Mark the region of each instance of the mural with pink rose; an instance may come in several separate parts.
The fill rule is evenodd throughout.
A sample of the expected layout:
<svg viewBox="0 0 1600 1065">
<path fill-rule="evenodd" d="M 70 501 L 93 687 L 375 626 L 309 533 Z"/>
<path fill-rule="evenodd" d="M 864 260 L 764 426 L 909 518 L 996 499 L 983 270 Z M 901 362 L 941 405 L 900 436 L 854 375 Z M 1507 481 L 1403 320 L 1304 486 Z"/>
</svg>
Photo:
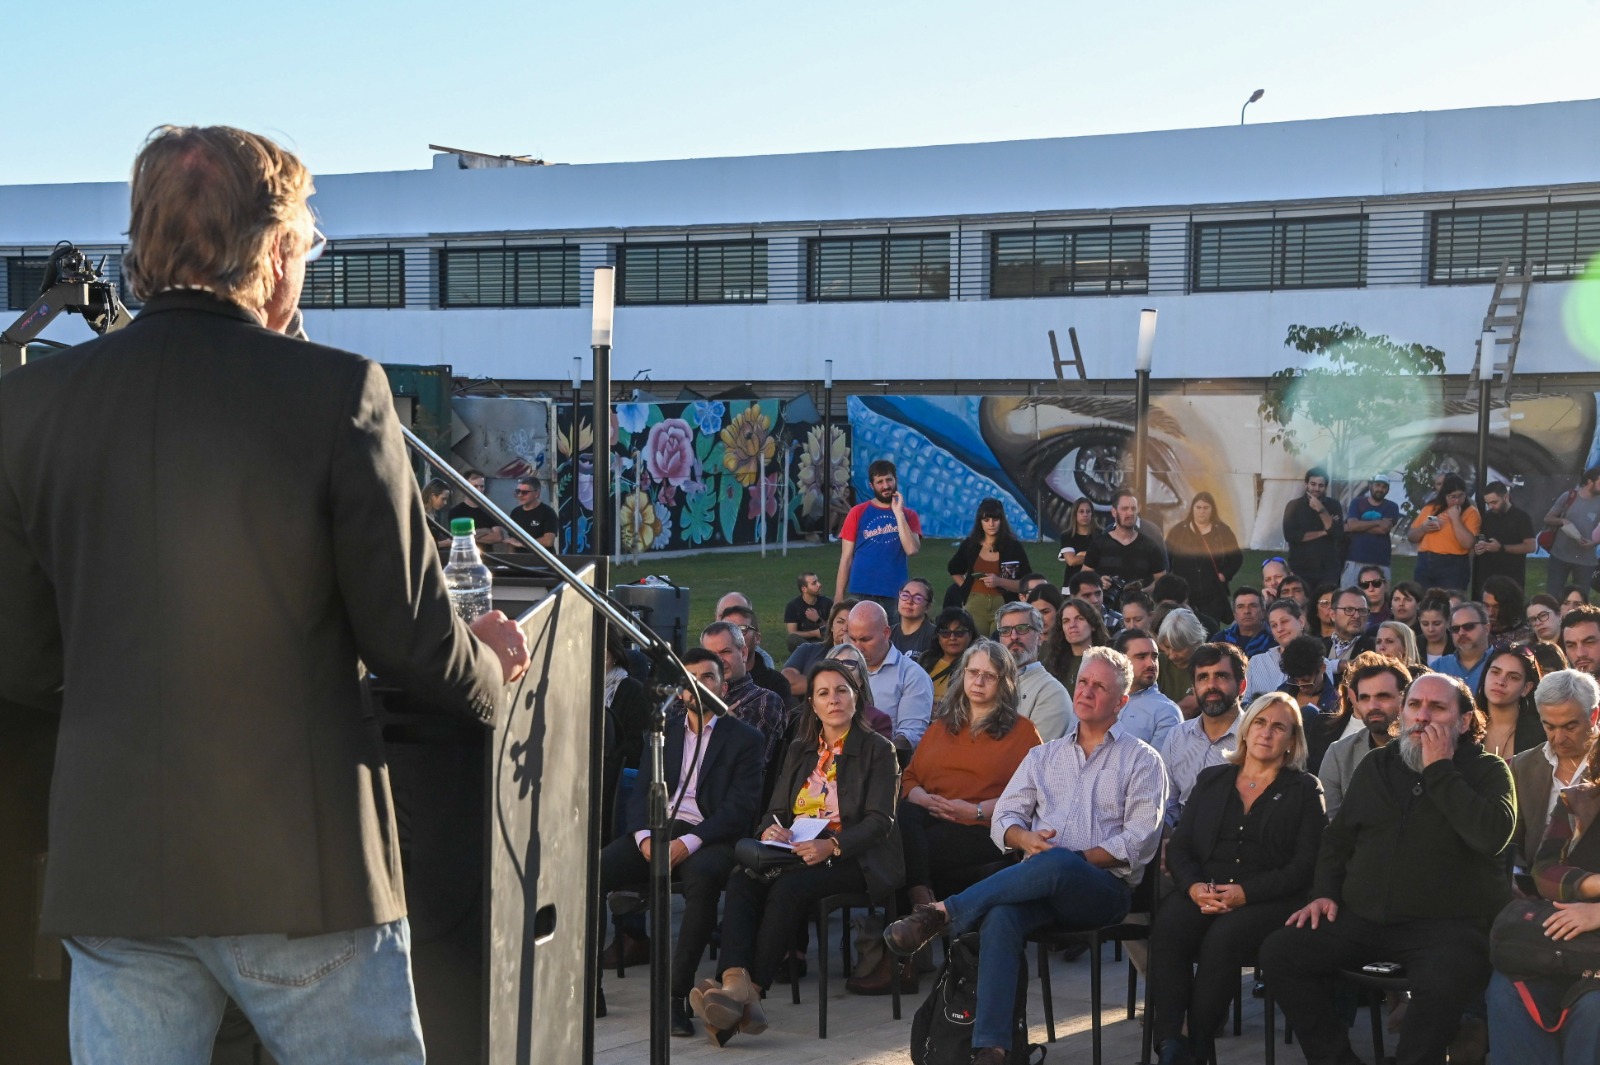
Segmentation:
<svg viewBox="0 0 1600 1065">
<path fill-rule="evenodd" d="M 643 402 L 617 404 L 613 409 L 612 466 L 621 483 L 617 526 L 624 554 L 781 541 L 785 522 L 791 541 L 821 530 L 823 519 L 822 429 L 811 404 L 775 399 L 714 399 L 663 403 Z M 595 492 L 589 455 L 594 438 L 588 408 L 582 406 L 574 443 L 571 404 L 559 410 L 557 488 L 563 527 L 561 540 L 563 551 L 588 554 Z M 835 512 L 848 506 L 850 461 L 848 427 L 835 423 L 831 435 Z"/>
</svg>

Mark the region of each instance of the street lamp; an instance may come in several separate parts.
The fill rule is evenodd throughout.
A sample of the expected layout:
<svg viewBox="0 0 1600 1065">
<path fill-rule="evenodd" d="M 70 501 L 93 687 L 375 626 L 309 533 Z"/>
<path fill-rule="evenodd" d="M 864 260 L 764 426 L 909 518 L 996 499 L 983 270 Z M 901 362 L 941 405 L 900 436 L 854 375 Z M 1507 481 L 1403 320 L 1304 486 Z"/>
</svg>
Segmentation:
<svg viewBox="0 0 1600 1065">
<path fill-rule="evenodd" d="M 1147 486 L 1149 386 L 1157 321 L 1157 310 L 1146 308 L 1140 314 L 1135 366 L 1136 384 L 1136 415 L 1133 462 L 1133 489 L 1142 507 L 1146 497 Z"/>
<path fill-rule="evenodd" d="M 614 310 L 614 268 L 607 266 L 594 269 L 592 322 L 593 382 L 592 410 L 593 414 L 593 513 L 592 534 L 593 554 L 609 555 L 611 488 L 609 442 L 609 396 L 610 390 L 612 333 Z"/>
<path fill-rule="evenodd" d="M 1249 105 L 1258 101 L 1264 94 L 1265 89 L 1258 89 L 1254 91 L 1241 108 L 1240 123 L 1241 125 L 1245 124 L 1245 110 Z"/>
<path fill-rule="evenodd" d="M 822 422 L 823 504 L 822 502 L 823 543 L 827 544 L 831 531 L 831 502 L 832 480 L 831 453 L 831 414 L 833 403 L 833 359 L 825 359 L 824 400 Z"/>
<path fill-rule="evenodd" d="M 579 531 L 579 520 L 581 516 L 581 504 L 577 498 L 577 492 L 580 466 L 579 443 L 582 361 L 581 356 L 574 356 L 569 376 L 571 407 L 570 431 L 568 453 L 572 475 L 572 523 L 568 536 L 568 551 L 578 553 Z"/>
</svg>

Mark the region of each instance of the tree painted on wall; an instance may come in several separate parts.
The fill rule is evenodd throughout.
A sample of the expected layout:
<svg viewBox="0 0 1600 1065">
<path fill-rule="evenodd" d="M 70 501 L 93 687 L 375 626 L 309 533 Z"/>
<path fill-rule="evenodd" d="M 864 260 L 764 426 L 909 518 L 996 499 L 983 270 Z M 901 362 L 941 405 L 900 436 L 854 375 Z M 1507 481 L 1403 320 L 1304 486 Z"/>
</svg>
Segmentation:
<svg viewBox="0 0 1600 1065">
<path fill-rule="evenodd" d="M 1438 414 L 1442 408 L 1443 351 L 1420 343 L 1404 344 L 1385 335 L 1373 335 L 1347 322 L 1332 326 L 1292 325 L 1284 345 L 1309 357 L 1303 365 L 1280 370 L 1269 377 L 1258 411 L 1274 427 L 1270 440 L 1291 454 L 1306 456 L 1308 465 L 1325 464 L 1335 482 L 1363 482 L 1378 471 L 1405 469 L 1408 479 L 1425 480 L 1426 451 L 1393 440 L 1398 428 Z"/>
</svg>

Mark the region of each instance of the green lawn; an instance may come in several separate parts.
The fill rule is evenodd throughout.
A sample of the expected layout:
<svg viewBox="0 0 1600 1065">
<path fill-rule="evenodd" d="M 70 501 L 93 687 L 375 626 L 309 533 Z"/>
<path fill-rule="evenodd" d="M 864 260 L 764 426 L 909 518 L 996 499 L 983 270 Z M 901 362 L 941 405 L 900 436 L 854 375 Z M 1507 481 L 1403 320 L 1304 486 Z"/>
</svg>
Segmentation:
<svg viewBox="0 0 1600 1065">
<path fill-rule="evenodd" d="M 709 552 L 699 556 L 641 561 L 640 566 L 618 565 L 613 570 L 615 583 L 628 583 L 650 574 L 660 575 L 690 589 L 689 630 L 696 633 L 711 621 L 716 600 L 729 591 L 740 591 L 751 599 L 759 614 L 769 647 L 778 659 L 783 646 L 782 607 L 797 594 L 795 579 L 800 573 L 812 569 L 820 574 L 825 592 L 831 595 L 839 558 L 839 546 L 791 547 L 787 559 L 771 548 L 765 561 L 755 552 Z M 925 541 L 921 552 L 911 560 L 911 573 L 929 579 L 940 596 L 951 580 L 944 569 L 956 547 L 952 540 Z M 1059 581 L 1061 570 L 1048 544 L 1028 545 L 1030 557 L 1042 572 Z M 1244 565 L 1235 586 L 1256 580 L 1261 562 L 1272 553 L 1247 550 Z M 1414 564 L 1414 557 L 1395 557 L 1394 580 L 1410 579 Z"/>
</svg>

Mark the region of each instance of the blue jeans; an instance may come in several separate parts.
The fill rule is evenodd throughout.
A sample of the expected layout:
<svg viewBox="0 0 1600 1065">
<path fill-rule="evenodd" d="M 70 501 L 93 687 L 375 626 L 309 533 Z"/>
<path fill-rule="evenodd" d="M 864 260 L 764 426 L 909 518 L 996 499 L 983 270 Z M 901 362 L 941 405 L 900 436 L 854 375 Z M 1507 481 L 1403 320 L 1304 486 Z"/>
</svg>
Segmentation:
<svg viewBox="0 0 1600 1065">
<path fill-rule="evenodd" d="M 1600 993 L 1590 992 L 1579 997 L 1573 1005 L 1567 1019 L 1558 1032 L 1548 1034 L 1534 1021 L 1522 1003 L 1511 979 L 1496 971 L 1490 981 L 1487 995 L 1490 1038 L 1497 1059 L 1512 1062 L 1547 1063 L 1551 1065 L 1594 1065 L 1600 1045 Z"/>
<path fill-rule="evenodd" d="M 1465 591 L 1470 587 L 1470 558 L 1466 555 L 1450 555 L 1433 552 L 1418 552 L 1413 579 L 1425 589 L 1435 587 Z"/>
<path fill-rule="evenodd" d="M 236 1000 L 275 1059 L 296 1065 L 343 1065 L 347 1064 L 422 1065 L 424 1048 L 411 977 L 408 922 L 403 919 L 385 925 L 292 939 L 283 935 L 177 938 L 74 937 L 64 941 L 71 957 L 70 1033 L 73 1065 L 207 1065 L 227 997 Z"/>
<path fill-rule="evenodd" d="M 1127 915 L 1132 891 L 1122 879 L 1087 862 L 1079 853 L 1056 847 L 996 873 L 967 890 L 944 900 L 953 936 L 980 931 L 978 991 L 972 1043 L 973 1049 L 988 1047 L 1011 1048 L 1018 964 L 1025 951 L 1027 935 L 1048 926 L 1059 925 L 1076 930 L 1089 930 L 1114 923 Z"/>
</svg>

